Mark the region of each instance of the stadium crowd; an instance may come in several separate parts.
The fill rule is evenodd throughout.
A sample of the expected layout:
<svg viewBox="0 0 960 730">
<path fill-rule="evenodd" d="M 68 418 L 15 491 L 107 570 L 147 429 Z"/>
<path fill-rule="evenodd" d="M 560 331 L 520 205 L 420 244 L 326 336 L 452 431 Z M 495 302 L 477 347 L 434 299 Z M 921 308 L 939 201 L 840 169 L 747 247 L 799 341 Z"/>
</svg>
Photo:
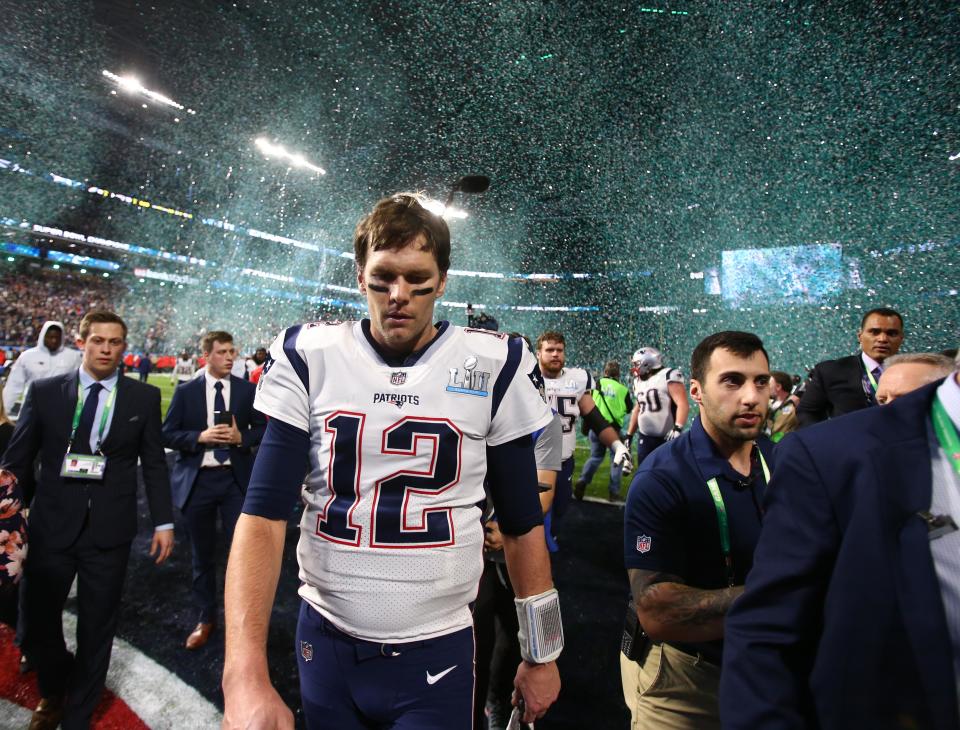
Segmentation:
<svg viewBox="0 0 960 730">
<path fill-rule="evenodd" d="M 869 310 L 856 331 L 859 349 L 819 363 L 802 383 L 772 366 L 763 342 L 751 332 L 724 331 L 707 335 L 685 363 L 671 362 L 649 343 L 638 343 L 627 367 L 608 361 L 601 376 L 567 364 L 565 334 L 550 328 L 531 344 L 520 336 L 432 323 L 450 262 L 447 226 L 405 194 L 386 199 L 356 228 L 355 257 L 369 320 L 279 328 L 250 316 L 224 330 L 201 326 L 191 335 L 206 364 L 193 375 L 191 352 L 184 352 L 170 409 L 161 415 L 157 389 L 116 374 L 131 341 L 147 352 L 179 352 L 185 343 L 170 341 L 175 299 L 136 303 L 113 281 L 73 280 L 45 272 L 4 280 L 14 304 L 3 316 L 1 336 L 7 343 L 59 350 L 46 336 L 51 320 L 83 345 L 65 372 L 28 381 L 15 429 L 0 410 L 0 522 L 0 578 L 8 587 L 3 615 L 14 621 L 17 583 L 25 571 L 19 631 L 25 661 L 36 666 L 43 696 L 30 728 L 86 727 L 102 691 L 132 533 L 129 502 L 111 501 L 107 485 L 130 485 L 139 458 L 154 527 L 152 549 L 161 563 L 173 548 L 173 506 L 188 525 L 197 620 L 184 647 L 199 650 L 226 616 L 225 728 L 264 714 L 291 728 L 292 717 L 270 684 L 263 655 L 287 516 L 302 497 L 300 656 L 301 694 L 308 726 L 365 727 L 402 721 L 421 728 L 506 727 L 511 712 L 529 723 L 545 714 L 561 689 L 555 661 L 564 645 L 559 598 L 552 585 L 548 552 L 563 550 L 563 522 L 609 453 L 608 500 L 623 507 L 624 563 L 630 582 L 619 668 L 632 728 L 960 728 L 960 529 L 960 384 L 953 352 L 899 353 L 908 334 L 903 315 L 885 306 Z M 81 599 L 77 654 L 68 654 L 56 629 L 70 582 L 79 570 Z M 268 325 L 278 337 L 256 359 L 260 384 L 233 374 L 238 328 L 255 348 Z M 216 586 L 217 516 L 231 556 L 225 586 Z M 575 447 L 581 429 L 592 455 L 575 480 Z M 447 387 L 430 394 L 421 384 L 423 372 L 437 372 Z M 397 692 L 411 696 L 406 707 L 383 707 L 382 698 Z M 137 427 L 110 430 L 120 410 Z M 426 691 L 449 674 L 442 699 Z M 177 453 L 169 474 L 162 447 Z M 491 666 L 520 668 L 494 677 Z"/>
</svg>

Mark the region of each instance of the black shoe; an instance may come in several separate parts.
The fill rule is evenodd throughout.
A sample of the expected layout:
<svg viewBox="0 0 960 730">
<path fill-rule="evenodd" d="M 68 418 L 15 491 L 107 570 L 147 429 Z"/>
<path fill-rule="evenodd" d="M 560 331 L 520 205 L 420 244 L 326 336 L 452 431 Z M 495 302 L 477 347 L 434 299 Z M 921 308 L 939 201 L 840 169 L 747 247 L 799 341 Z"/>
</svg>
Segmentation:
<svg viewBox="0 0 960 730">
<path fill-rule="evenodd" d="M 586 482 L 581 479 L 575 482 L 573 490 L 574 497 L 579 501 L 582 501 L 583 499 L 586 487 Z"/>
</svg>

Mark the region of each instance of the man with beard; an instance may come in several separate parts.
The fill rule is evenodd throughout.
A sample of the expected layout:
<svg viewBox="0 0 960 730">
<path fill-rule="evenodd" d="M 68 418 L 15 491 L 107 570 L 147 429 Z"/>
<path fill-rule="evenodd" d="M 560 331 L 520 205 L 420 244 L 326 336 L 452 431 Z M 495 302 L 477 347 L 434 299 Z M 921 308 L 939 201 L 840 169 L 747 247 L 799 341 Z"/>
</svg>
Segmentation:
<svg viewBox="0 0 960 730">
<path fill-rule="evenodd" d="M 770 376 L 768 356 L 760 339 L 751 333 L 728 331 L 710 335 L 697 346 L 692 357 L 690 394 L 701 410 L 688 431 L 662 446 L 645 459 L 630 488 L 625 513 L 625 561 L 633 594 L 621 663 L 625 700 L 632 713 L 632 728 L 720 728 L 718 694 L 725 616 L 735 598 L 741 594 L 761 528 L 761 506 L 772 466 L 772 443 L 761 435 L 769 402 Z"/>
</svg>

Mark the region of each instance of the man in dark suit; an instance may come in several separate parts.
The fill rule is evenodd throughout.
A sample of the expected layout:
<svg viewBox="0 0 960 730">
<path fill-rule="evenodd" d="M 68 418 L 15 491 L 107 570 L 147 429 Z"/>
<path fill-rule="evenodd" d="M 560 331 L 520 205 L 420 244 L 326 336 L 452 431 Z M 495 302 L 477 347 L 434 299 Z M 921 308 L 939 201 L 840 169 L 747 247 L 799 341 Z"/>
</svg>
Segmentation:
<svg viewBox="0 0 960 730">
<path fill-rule="evenodd" d="M 897 353 L 903 341 L 904 331 L 902 316 L 894 310 L 885 307 L 869 310 L 863 317 L 857 334 L 861 349 L 860 354 L 821 362 L 812 370 L 797 409 L 797 418 L 800 428 L 871 406 L 876 405 L 876 390 L 885 359 Z"/>
<path fill-rule="evenodd" d="M 258 445 L 265 431 L 266 418 L 252 407 L 256 390 L 253 384 L 230 374 L 236 355 L 232 335 L 222 331 L 212 331 L 203 337 L 202 348 L 206 363 L 204 375 L 177 387 L 163 426 L 164 445 L 178 451 L 171 479 L 174 503 L 183 513 L 192 544 L 193 596 L 199 612 L 198 623 L 186 640 L 187 649 L 198 649 L 206 644 L 217 623 L 216 558 L 216 518 L 218 511 L 228 548 L 232 538 L 252 469 L 252 448 Z"/>
<path fill-rule="evenodd" d="M 873 408 L 788 436 L 779 448 L 776 474 L 769 489 L 763 528 L 745 590 L 728 614 L 721 684 L 722 727 L 732 730 L 763 728 L 886 729 L 958 730 L 958 671 L 960 664 L 960 534 L 954 521 L 960 519 L 960 390 L 956 374 L 906 395 L 887 407 Z"/>
<path fill-rule="evenodd" d="M 31 721 L 30 730 L 54 729 L 62 718 L 64 729 L 87 728 L 105 683 L 131 543 L 137 531 L 137 463 L 139 459 L 155 531 L 150 550 L 161 564 L 173 548 L 173 520 L 168 473 L 160 433 L 160 389 L 118 376 L 117 367 L 126 345 L 126 324 L 112 312 L 90 312 L 81 320 L 78 347 L 83 351 L 80 371 L 35 381 L 29 390 L 3 462 L 23 486 L 33 481 L 34 460 L 40 456 L 40 473 L 29 517 L 30 550 L 25 573 L 22 648 L 36 666 L 42 700 Z M 62 612 L 74 577 L 78 578 L 77 657 L 66 651 L 62 629 Z"/>
</svg>

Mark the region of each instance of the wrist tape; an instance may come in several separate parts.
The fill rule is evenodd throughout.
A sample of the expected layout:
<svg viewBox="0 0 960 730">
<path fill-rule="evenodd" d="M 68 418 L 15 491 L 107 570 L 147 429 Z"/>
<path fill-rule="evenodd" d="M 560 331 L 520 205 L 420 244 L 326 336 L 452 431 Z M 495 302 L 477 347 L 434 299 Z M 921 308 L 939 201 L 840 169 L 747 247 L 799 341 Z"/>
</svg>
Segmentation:
<svg viewBox="0 0 960 730">
<path fill-rule="evenodd" d="M 519 624 L 519 640 L 521 655 L 528 662 L 540 664 L 555 660 L 560 655 L 564 644 L 563 631 L 557 590 L 553 588 L 543 593 L 525 598 L 514 598 Z"/>
</svg>

